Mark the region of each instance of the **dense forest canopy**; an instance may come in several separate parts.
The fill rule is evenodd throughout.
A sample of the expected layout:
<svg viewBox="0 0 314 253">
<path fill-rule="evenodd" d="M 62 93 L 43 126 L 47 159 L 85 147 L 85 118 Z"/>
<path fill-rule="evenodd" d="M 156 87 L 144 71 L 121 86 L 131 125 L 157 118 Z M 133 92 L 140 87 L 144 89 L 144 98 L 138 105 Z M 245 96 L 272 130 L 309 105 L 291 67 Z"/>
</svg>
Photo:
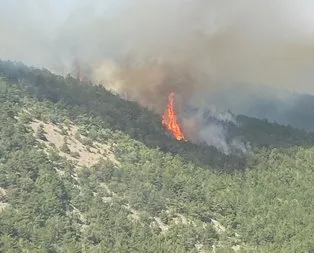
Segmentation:
<svg viewBox="0 0 314 253">
<path fill-rule="evenodd" d="M 30 68 L 20 63 L 0 61 L 0 252 L 259 252 L 308 252 L 314 245 L 314 200 L 313 196 L 314 168 L 314 134 L 262 120 L 241 115 L 237 116 L 240 125 L 228 125 L 230 134 L 244 138 L 253 146 L 249 153 L 227 155 L 208 145 L 176 141 L 165 131 L 159 116 L 133 102 L 124 100 L 99 86 L 79 82 L 70 76 L 62 77 L 45 70 Z"/>
</svg>

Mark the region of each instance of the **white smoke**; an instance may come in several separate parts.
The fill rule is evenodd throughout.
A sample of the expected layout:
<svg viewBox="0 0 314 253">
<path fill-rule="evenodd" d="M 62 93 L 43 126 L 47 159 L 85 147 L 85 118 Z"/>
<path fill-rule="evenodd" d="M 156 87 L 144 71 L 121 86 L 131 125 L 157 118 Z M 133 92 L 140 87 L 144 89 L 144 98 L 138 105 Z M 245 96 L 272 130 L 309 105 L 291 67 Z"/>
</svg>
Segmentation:
<svg viewBox="0 0 314 253">
<path fill-rule="evenodd" d="M 211 106 L 207 107 L 197 107 L 197 109 L 191 112 L 185 112 L 182 123 L 184 128 L 187 132 L 187 137 L 194 142 L 199 143 L 206 143 L 207 145 L 215 147 L 218 150 L 226 154 L 237 153 L 245 153 L 251 151 L 251 147 L 249 143 L 239 137 L 232 137 L 228 131 L 229 131 L 228 127 L 230 124 L 238 127 L 239 126 L 236 119 L 234 115 L 227 111 L 218 111 L 215 106 Z"/>
</svg>

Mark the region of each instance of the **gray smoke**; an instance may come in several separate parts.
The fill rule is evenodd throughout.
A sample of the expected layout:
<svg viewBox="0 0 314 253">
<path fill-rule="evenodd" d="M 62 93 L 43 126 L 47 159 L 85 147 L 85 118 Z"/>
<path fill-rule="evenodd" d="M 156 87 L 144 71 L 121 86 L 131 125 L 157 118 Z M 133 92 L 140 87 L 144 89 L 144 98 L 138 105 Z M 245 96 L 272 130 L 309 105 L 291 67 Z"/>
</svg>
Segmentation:
<svg viewBox="0 0 314 253">
<path fill-rule="evenodd" d="M 90 68 L 95 81 L 107 82 L 115 79 L 117 83 L 111 83 L 112 88 L 122 91 L 126 89 L 133 96 L 141 98 L 157 91 L 162 95 L 169 86 L 185 97 L 187 93 L 197 92 L 201 89 L 219 89 L 218 83 L 231 83 L 240 82 L 279 85 L 297 90 L 312 90 L 310 82 L 312 76 L 314 52 L 313 39 L 313 28 L 314 20 L 310 11 L 314 4 L 308 0 L 290 2 L 279 0 L 254 1 L 250 0 L 134 0 L 127 1 L 81 0 L 74 1 L 66 0 L 61 2 L 44 0 L 2 0 L 0 4 L 0 57 L 21 60 L 28 64 L 44 67 L 66 73 L 72 70 L 74 61 L 78 60 L 84 69 Z M 176 84 L 168 83 L 169 79 Z"/>
<path fill-rule="evenodd" d="M 234 115 L 227 111 L 221 111 L 217 110 L 214 106 L 208 106 L 206 107 L 198 107 L 191 111 L 186 111 L 182 122 L 183 126 L 187 133 L 187 137 L 194 142 L 199 143 L 204 143 L 204 142 L 208 145 L 213 146 L 220 151 L 226 154 L 237 153 L 245 153 L 251 151 L 251 146 L 247 141 L 243 140 L 239 137 L 232 137 L 229 131 L 229 124 L 239 126 L 239 125 Z"/>
</svg>

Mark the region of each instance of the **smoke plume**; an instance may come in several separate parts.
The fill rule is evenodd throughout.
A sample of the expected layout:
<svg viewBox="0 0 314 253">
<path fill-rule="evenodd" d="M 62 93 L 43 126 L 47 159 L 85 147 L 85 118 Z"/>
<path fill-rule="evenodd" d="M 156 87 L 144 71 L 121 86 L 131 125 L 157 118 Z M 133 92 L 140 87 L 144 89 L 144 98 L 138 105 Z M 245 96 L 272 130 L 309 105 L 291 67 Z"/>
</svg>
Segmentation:
<svg viewBox="0 0 314 253">
<path fill-rule="evenodd" d="M 237 153 L 245 153 L 251 151 L 251 147 L 250 143 L 237 136 L 232 136 L 229 131 L 230 131 L 229 126 L 231 125 L 235 126 L 239 126 L 235 116 L 231 112 L 218 110 L 215 106 L 208 106 L 204 107 L 200 106 L 195 107 L 192 105 L 186 105 L 185 108 L 184 114 L 182 122 L 184 128 L 186 132 L 186 137 L 190 140 L 196 143 L 205 143 L 211 146 L 213 146 L 220 151 L 226 154 Z"/>
<path fill-rule="evenodd" d="M 282 87 L 298 91 L 314 92 L 312 86 L 314 50 L 313 37 L 314 20 L 310 11 L 314 5 L 310 0 L 289 1 L 275 0 L 254 1 L 250 0 L 146 0 L 113 1 L 89 0 L 66 1 L 62 4 L 51 1 L 27 0 L 23 1 L 13 0 L 2 0 L 0 4 L 0 58 L 20 60 L 28 64 L 48 68 L 59 73 L 74 73 L 78 63 L 82 75 L 115 91 L 129 99 L 134 99 L 158 113 L 163 113 L 169 92 L 173 91 L 176 95 L 176 103 L 178 114 L 182 113 L 183 104 L 199 94 L 216 92 L 223 86 L 233 86 L 238 83 Z M 211 129 L 215 136 L 224 135 Z M 206 136 L 201 129 L 200 136 Z"/>
</svg>

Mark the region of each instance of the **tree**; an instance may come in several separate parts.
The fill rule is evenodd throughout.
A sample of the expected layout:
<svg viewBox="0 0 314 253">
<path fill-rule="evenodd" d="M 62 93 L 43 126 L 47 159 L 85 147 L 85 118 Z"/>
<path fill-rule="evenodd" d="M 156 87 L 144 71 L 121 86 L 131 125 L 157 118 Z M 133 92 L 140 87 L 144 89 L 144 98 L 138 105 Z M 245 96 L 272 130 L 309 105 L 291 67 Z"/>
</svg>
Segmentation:
<svg viewBox="0 0 314 253">
<path fill-rule="evenodd" d="M 37 139 L 44 140 L 42 141 L 47 141 L 47 139 L 45 135 L 45 132 L 43 124 L 40 124 L 37 129 L 36 134 L 35 134 Z"/>
<path fill-rule="evenodd" d="M 63 143 L 60 149 L 60 151 L 64 152 L 65 153 L 70 154 L 71 152 L 70 148 L 69 148 L 67 143 L 67 139 L 68 138 L 64 137 Z"/>
</svg>

